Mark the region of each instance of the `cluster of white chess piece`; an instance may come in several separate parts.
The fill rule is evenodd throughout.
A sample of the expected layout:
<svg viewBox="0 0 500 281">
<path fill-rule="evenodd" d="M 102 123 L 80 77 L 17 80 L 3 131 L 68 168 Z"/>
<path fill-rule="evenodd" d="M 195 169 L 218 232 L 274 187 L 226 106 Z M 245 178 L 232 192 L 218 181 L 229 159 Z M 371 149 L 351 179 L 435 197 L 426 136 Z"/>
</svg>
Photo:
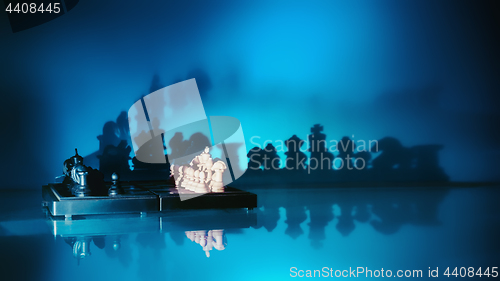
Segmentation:
<svg viewBox="0 0 500 281">
<path fill-rule="evenodd" d="M 224 192 L 223 175 L 224 172 L 227 168 L 226 164 L 221 160 L 214 162 L 207 146 L 203 152 L 192 160 L 189 165 L 185 165 L 181 166 L 177 165 L 171 165 L 171 175 L 175 180 L 175 184 L 177 188 L 183 188 L 197 193 L 220 192 Z"/>
<path fill-rule="evenodd" d="M 202 246 L 203 250 L 206 254 L 207 257 L 210 257 L 210 251 L 214 248 L 220 251 L 224 250 L 227 244 L 224 238 L 225 237 L 224 230 L 209 230 L 208 233 L 205 229 L 200 231 L 186 231 L 185 233 L 188 239 Z"/>
</svg>

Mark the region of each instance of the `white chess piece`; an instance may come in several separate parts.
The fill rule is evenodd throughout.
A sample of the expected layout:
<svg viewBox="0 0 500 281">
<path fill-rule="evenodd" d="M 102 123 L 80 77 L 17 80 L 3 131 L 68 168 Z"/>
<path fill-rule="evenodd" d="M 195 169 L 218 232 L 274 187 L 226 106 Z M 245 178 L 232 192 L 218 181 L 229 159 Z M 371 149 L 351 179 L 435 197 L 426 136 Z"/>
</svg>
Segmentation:
<svg viewBox="0 0 500 281">
<path fill-rule="evenodd" d="M 196 189 L 198 185 L 199 181 L 199 175 L 200 171 L 198 170 L 194 170 L 192 180 L 190 186 L 190 190 L 195 191 L 196 193 Z"/>
<path fill-rule="evenodd" d="M 188 166 L 184 170 L 184 175 L 183 180 L 181 184 L 181 187 L 183 187 L 189 190 L 190 181 L 193 170 L 192 168 Z"/>
<path fill-rule="evenodd" d="M 207 184 L 205 180 L 205 172 L 201 171 L 199 173 L 199 177 L 195 190 L 196 193 L 209 193 Z"/>
<path fill-rule="evenodd" d="M 206 161 L 212 160 L 211 154 L 209 152 L 209 148 L 210 147 L 206 146 L 203 152 L 199 155 L 195 156 L 191 162 L 190 161 L 190 166 L 192 166 L 200 170 L 206 170 L 205 165 L 208 162 Z"/>
<path fill-rule="evenodd" d="M 223 177 L 223 173 L 227 168 L 226 164 L 222 161 L 218 160 L 212 167 L 211 170 L 215 173 L 212 175 L 210 184 L 211 192 L 224 192 Z"/>
<path fill-rule="evenodd" d="M 206 174 L 205 180 L 207 184 L 211 181 L 213 172 L 212 169 L 213 165 L 213 161 L 211 157 L 210 159 L 208 159 L 204 166 Z"/>
<path fill-rule="evenodd" d="M 183 172 L 184 166 L 180 166 L 178 169 L 178 174 L 176 180 L 175 178 L 175 183 L 176 187 L 180 187 L 181 186 L 181 182 L 183 178 Z"/>
<path fill-rule="evenodd" d="M 178 173 L 179 166 L 177 165 L 171 165 L 170 168 L 170 175 L 173 180 L 176 181 L 176 179 L 178 175 L 179 171 Z"/>
<path fill-rule="evenodd" d="M 194 181 L 194 175 L 195 171 L 192 167 L 188 167 L 189 170 L 188 175 L 189 173 L 188 180 L 188 181 L 186 185 L 188 190 L 194 191 L 193 183 Z"/>
</svg>

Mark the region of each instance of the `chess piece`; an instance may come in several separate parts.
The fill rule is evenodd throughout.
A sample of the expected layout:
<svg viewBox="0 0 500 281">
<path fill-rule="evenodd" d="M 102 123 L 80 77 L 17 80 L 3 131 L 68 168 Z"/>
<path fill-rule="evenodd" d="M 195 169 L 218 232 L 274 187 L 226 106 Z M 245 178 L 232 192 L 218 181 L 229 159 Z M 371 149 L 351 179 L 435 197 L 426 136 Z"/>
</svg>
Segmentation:
<svg viewBox="0 0 500 281">
<path fill-rule="evenodd" d="M 191 166 L 188 171 L 188 180 L 186 184 L 188 190 L 193 191 L 194 191 L 193 183 L 194 179 L 194 175 L 195 171 Z"/>
<path fill-rule="evenodd" d="M 90 190 L 87 185 L 87 177 L 88 173 L 86 167 L 82 165 L 77 165 L 79 166 L 74 167 L 71 172 L 72 178 L 75 183 L 74 187 L 72 188 L 72 192 L 75 196 L 80 197 L 82 197 L 90 194 Z"/>
<path fill-rule="evenodd" d="M 212 176 L 211 181 L 209 186 L 211 190 L 211 192 L 224 192 L 223 177 L 223 173 L 227 168 L 226 164 L 222 161 L 219 160 L 213 165 L 211 170 L 215 172 Z"/>
<path fill-rule="evenodd" d="M 181 181 L 180 186 L 186 189 L 187 189 L 187 186 L 186 186 L 188 182 L 189 172 L 190 167 L 188 166 L 184 166 L 183 172 L 183 176 Z"/>
<path fill-rule="evenodd" d="M 208 187 L 208 183 L 211 181 L 213 172 L 212 169 L 214 163 L 212 158 L 209 158 L 205 163 L 203 167 L 204 167 L 205 177 L 205 181 L 207 184 Z"/>
<path fill-rule="evenodd" d="M 178 176 L 178 173 L 179 165 L 170 165 L 170 176 L 168 180 L 169 185 L 170 184 L 174 184 L 175 185 L 176 180 Z"/>
<path fill-rule="evenodd" d="M 181 187 L 181 183 L 183 179 L 183 172 L 184 166 L 180 166 L 178 169 L 178 173 L 177 177 L 175 181 L 175 185 L 177 188 Z"/>
<path fill-rule="evenodd" d="M 192 191 L 196 191 L 199 181 L 199 177 L 200 171 L 198 170 L 194 170 L 193 175 L 192 181 L 190 187 Z"/>
<path fill-rule="evenodd" d="M 176 165 L 171 165 L 170 168 L 170 177 L 175 177 L 176 171 L 175 173 L 176 167 Z"/>
<path fill-rule="evenodd" d="M 87 166 L 83 165 L 83 158 L 78 153 L 77 149 L 75 149 L 75 155 L 64 161 L 63 168 L 64 177 L 63 184 L 66 184 L 68 188 L 74 196 L 80 197 L 88 195 L 92 193 L 102 193 L 104 186 L 104 182 L 102 173 Z"/>
<path fill-rule="evenodd" d="M 189 167 L 188 166 L 185 170 L 184 180 L 182 181 L 181 186 L 182 187 L 186 188 L 187 190 L 191 190 L 192 177 L 194 172 L 193 168 Z"/>
<path fill-rule="evenodd" d="M 197 193 L 209 193 L 207 184 L 205 180 L 205 172 L 201 171 L 199 173 L 199 179 L 195 189 L 196 194 Z"/>
<path fill-rule="evenodd" d="M 116 172 L 111 175 L 112 183 L 112 184 L 108 191 L 108 195 L 110 196 L 114 196 L 118 195 L 122 193 L 122 189 L 120 184 L 119 183 L 119 176 Z"/>
<path fill-rule="evenodd" d="M 193 166 L 198 169 L 203 171 L 207 169 L 207 165 L 211 165 L 209 164 L 214 162 L 213 161 L 210 153 L 209 152 L 209 148 L 207 145 L 204 150 L 201 154 L 197 156 L 191 161 L 190 165 Z"/>
</svg>

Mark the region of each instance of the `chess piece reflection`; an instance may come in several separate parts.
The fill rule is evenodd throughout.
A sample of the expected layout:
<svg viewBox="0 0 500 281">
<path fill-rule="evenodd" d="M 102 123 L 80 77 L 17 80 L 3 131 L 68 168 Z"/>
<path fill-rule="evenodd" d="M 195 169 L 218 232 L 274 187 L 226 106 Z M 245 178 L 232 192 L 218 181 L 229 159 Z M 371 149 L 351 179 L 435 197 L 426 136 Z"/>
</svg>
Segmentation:
<svg viewBox="0 0 500 281">
<path fill-rule="evenodd" d="M 227 240 L 225 235 L 224 230 L 208 230 L 210 231 L 203 230 L 198 231 L 186 231 L 185 233 L 187 238 L 192 241 L 200 245 L 205 253 L 207 257 L 210 257 L 210 251 L 214 248 L 220 251 L 224 250 L 227 245 Z"/>
<path fill-rule="evenodd" d="M 90 248 L 91 241 L 91 237 L 85 236 L 80 236 L 78 237 L 72 237 L 64 238 L 65 242 L 69 245 L 71 246 L 73 256 L 79 261 L 91 255 Z"/>
</svg>

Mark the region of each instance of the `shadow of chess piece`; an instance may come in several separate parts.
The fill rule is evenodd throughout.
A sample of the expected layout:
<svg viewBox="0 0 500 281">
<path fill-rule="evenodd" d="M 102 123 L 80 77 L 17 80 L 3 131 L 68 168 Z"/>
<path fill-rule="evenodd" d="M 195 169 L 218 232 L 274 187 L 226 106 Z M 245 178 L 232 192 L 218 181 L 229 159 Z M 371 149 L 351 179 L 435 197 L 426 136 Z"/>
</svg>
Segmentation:
<svg viewBox="0 0 500 281">
<path fill-rule="evenodd" d="M 355 151 L 356 146 L 353 140 L 346 136 L 344 136 L 337 144 L 336 148 L 338 152 L 337 159 L 340 159 L 341 161 L 338 160 L 336 161 L 339 165 L 338 170 L 338 174 L 339 180 L 344 181 L 359 180 L 352 172 L 356 169 L 354 165 Z"/>
<path fill-rule="evenodd" d="M 309 150 L 311 154 L 308 167 L 308 171 L 311 171 L 311 173 L 315 173 L 316 178 L 321 181 L 329 181 L 332 173 L 335 157 L 328 149 L 326 145 L 326 135 L 322 133 L 324 127 L 319 124 L 315 124 L 311 129 L 311 133 L 308 137 L 309 143 Z"/>
<path fill-rule="evenodd" d="M 329 222 L 333 220 L 334 216 L 333 212 L 332 205 L 328 204 L 321 204 L 317 205 L 313 204 L 315 205 L 307 206 L 310 212 L 309 233 L 308 237 L 311 241 L 311 246 L 316 249 L 319 249 L 323 247 L 322 241 L 326 239 L 325 229 Z"/>
<path fill-rule="evenodd" d="M 190 145 L 190 143 L 188 140 L 184 140 L 183 133 L 181 132 L 176 132 L 169 142 L 170 154 L 169 158 L 172 159 L 176 159 L 182 157 L 186 155 L 186 152 Z M 177 165 L 177 162 L 173 162 L 176 163 Z M 184 163 L 179 163 L 182 164 Z"/>
<path fill-rule="evenodd" d="M 402 146 L 402 145 L 398 139 L 391 137 L 385 137 L 372 146 L 371 151 L 383 151 L 380 155 L 372 161 L 373 170 L 376 177 L 380 180 L 411 180 L 410 173 L 412 162 L 413 154 L 411 150 Z"/>
<path fill-rule="evenodd" d="M 99 154 L 102 154 L 104 150 L 108 145 L 112 145 L 115 146 L 119 144 L 120 140 L 118 136 L 120 132 L 118 127 L 116 123 L 112 121 L 109 121 L 104 124 L 103 129 L 103 133 L 96 138 L 99 140 Z"/>
<path fill-rule="evenodd" d="M 273 174 L 280 169 L 280 159 L 277 153 L 277 149 L 270 143 L 268 143 L 266 147 L 262 150 L 263 158 L 262 157 L 263 162 L 264 172 L 266 172 L 270 174 Z"/>
<path fill-rule="evenodd" d="M 247 154 L 248 159 L 247 169 L 246 174 L 245 172 L 246 177 L 250 177 L 259 175 L 263 172 L 261 168 L 263 164 L 263 153 L 262 149 L 258 147 L 253 147 L 255 148 L 250 149 L 248 153 Z"/>
<path fill-rule="evenodd" d="M 415 179 L 421 181 L 447 181 L 449 178 L 444 172 L 439 163 L 438 152 L 444 147 L 441 145 L 419 145 L 411 148 L 415 157 Z"/>
<path fill-rule="evenodd" d="M 279 219 L 280 219 L 279 208 L 275 206 L 265 206 L 263 211 L 257 213 L 257 220 L 258 222 L 262 222 L 262 226 L 269 232 L 271 232 L 277 227 Z"/>
<path fill-rule="evenodd" d="M 289 236 L 293 239 L 295 239 L 304 233 L 300 225 L 302 223 L 307 219 L 307 214 L 306 214 L 304 206 L 298 206 L 292 205 L 286 207 L 286 218 L 285 222 L 288 226 L 286 230 L 285 229 L 285 234 Z"/>
<path fill-rule="evenodd" d="M 306 154 L 299 149 L 304 145 L 304 141 L 299 138 L 294 134 L 291 138 L 285 141 L 285 145 L 287 148 L 287 152 L 285 152 L 286 160 L 284 169 L 295 172 L 300 171 L 302 172 L 305 171 L 307 158 Z"/>
<path fill-rule="evenodd" d="M 352 215 L 353 206 L 352 203 L 348 202 L 344 202 L 340 203 L 341 202 L 337 203 L 337 204 L 341 210 L 341 214 L 338 218 L 338 222 L 336 226 L 336 229 L 340 232 L 343 237 L 347 236 L 354 230 L 355 226 L 354 222 L 354 218 Z"/>
<path fill-rule="evenodd" d="M 368 181 L 372 179 L 371 171 L 372 172 L 370 168 L 371 166 L 371 161 L 372 157 L 370 152 L 366 151 L 360 151 L 355 154 L 354 165 L 356 169 L 356 181 Z"/>
<path fill-rule="evenodd" d="M 106 146 L 104 150 L 102 155 L 97 156 L 100 164 L 99 169 L 107 178 L 114 172 L 118 172 L 121 174 L 127 174 L 131 172 L 129 164 L 131 148 L 124 139 L 117 146 L 111 145 Z"/>
</svg>

